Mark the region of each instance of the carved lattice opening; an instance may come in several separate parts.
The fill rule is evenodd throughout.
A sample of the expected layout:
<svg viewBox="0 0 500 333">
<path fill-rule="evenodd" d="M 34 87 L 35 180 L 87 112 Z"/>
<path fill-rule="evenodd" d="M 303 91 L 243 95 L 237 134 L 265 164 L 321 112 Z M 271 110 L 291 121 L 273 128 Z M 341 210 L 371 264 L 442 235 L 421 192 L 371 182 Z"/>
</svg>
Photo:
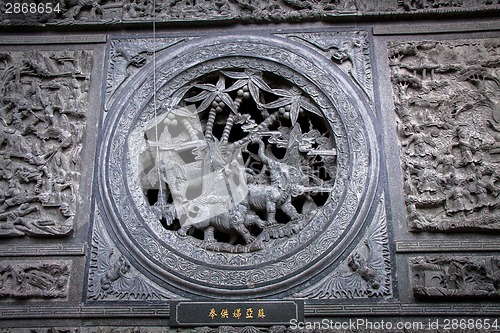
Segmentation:
<svg viewBox="0 0 500 333">
<path fill-rule="evenodd" d="M 146 127 L 144 137 L 147 148 L 143 154 L 142 169 L 147 180 L 142 184 L 147 201 L 164 227 L 185 237 L 194 237 L 206 243 L 226 243 L 232 246 L 246 246 L 262 240 L 298 232 L 298 223 L 313 213 L 327 201 L 334 182 L 336 167 L 336 145 L 318 106 L 300 88 L 275 74 L 239 69 L 232 69 L 210 73 L 179 89 L 170 100 L 161 103 L 153 126 Z M 207 211 L 206 205 L 218 205 L 228 206 L 217 213 Z M 206 177 L 209 173 L 215 175 L 207 182 Z M 263 232 L 270 229 L 274 232 Z"/>
</svg>

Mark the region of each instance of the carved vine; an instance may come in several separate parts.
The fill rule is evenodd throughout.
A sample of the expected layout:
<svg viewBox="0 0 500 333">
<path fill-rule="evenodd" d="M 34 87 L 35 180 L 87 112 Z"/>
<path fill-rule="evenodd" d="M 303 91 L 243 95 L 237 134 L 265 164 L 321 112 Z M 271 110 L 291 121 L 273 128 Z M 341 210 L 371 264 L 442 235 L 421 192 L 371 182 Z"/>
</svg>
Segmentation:
<svg viewBox="0 0 500 333">
<path fill-rule="evenodd" d="M 396 110 L 398 116 L 397 127 L 401 145 L 401 153 L 407 209 L 410 228 L 416 231 L 426 230 L 435 231 L 466 230 L 500 230 L 500 213 L 498 205 L 500 170 L 500 83 L 498 78 L 500 58 L 498 39 L 484 39 L 479 41 L 397 43 L 390 46 L 389 51 Z"/>
<path fill-rule="evenodd" d="M 89 76 L 92 64 L 92 53 L 87 51 L 32 51 L 23 53 L 17 52 L 0 52 L 0 237 L 67 235 L 73 230 L 73 217 L 75 213 L 79 184 L 80 154 L 85 124 L 85 117 L 88 107 Z"/>
<path fill-rule="evenodd" d="M 457 257 L 440 256 L 436 257 L 419 257 L 410 259 L 410 265 L 413 281 L 413 293 L 415 297 L 491 297 L 500 298 L 500 258 L 496 257 Z"/>
<path fill-rule="evenodd" d="M 31 297 L 58 298 L 67 297 L 68 291 L 69 277 L 71 269 L 71 264 L 67 261 L 62 261 L 27 263 L 7 260 L 0 263 L 0 297 L 26 298 Z"/>
</svg>

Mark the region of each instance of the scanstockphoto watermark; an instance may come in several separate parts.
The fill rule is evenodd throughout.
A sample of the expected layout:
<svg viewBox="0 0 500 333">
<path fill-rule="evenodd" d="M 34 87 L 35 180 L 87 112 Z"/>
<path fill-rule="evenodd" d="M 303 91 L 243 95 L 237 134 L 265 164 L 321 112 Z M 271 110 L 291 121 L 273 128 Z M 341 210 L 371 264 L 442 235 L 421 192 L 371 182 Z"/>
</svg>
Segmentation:
<svg viewBox="0 0 500 333">
<path fill-rule="evenodd" d="M 343 321 L 329 319 L 325 319 L 318 321 L 311 322 L 309 321 L 301 322 L 294 319 L 290 321 L 290 330 L 302 330 L 304 329 L 309 330 L 377 330 L 383 331 L 392 330 L 421 330 L 426 328 L 425 323 L 417 321 L 413 322 L 395 322 L 383 320 L 372 320 L 359 318 L 357 319 L 351 319 Z"/>
<path fill-rule="evenodd" d="M 323 319 L 319 321 L 308 321 L 302 322 L 295 319 L 291 320 L 289 326 L 290 330 L 341 330 L 362 331 L 366 330 L 386 332 L 389 331 L 415 331 L 443 329 L 448 330 L 481 330 L 500 329 L 500 324 L 499 319 L 483 318 L 444 318 L 408 321 L 379 320 L 362 318 L 357 319 L 341 320 L 327 319 Z"/>
</svg>

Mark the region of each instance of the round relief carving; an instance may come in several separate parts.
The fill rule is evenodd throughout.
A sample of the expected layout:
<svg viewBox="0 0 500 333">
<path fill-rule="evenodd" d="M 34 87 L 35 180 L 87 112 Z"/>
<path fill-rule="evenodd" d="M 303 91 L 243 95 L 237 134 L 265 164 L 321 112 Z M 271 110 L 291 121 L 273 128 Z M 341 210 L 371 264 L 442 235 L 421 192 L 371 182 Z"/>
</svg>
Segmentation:
<svg viewBox="0 0 500 333">
<path fill-rule="evenodd" d="M 98 184 L 107 218 L 107 227 L 114 236 L 121 251 L 147 275 L 160 285 L 186 296 L 264 297 L 291 290 L 322 271 L 334 269 L 347 249 L 355 245 L 358 234 L 362 229 L 375 192 L 378 170 L 378 152 L 369 113 L 361 95 L 349 79 L 327 59 L 315 54 L 310 50 L 280 38 L 265 38 L 258 36 L 229 36 L 192 41 L 158 56 L 155 73 L 152 66 L 145 66 L 112 106 L 105 122 Z"/>
</svg>

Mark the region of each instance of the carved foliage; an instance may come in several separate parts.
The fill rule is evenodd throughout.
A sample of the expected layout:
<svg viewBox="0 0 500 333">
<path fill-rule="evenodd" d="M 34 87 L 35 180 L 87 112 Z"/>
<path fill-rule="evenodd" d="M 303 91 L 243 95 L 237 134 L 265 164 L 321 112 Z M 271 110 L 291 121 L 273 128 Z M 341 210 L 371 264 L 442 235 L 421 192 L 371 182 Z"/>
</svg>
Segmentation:
<svg viewBox="0 0 500 333">
<path fill-rule="evenodd" d="M 68 292 L 69 276 L 71 269 L 71 261 L 51 261 L 23 262 L 8 260 L 4 260 L 0 265 L 0 297 L 12 297 L 19 298 L 36 297 L 57 298 L 66 297 Z"/>
<path fill-rule="evenodd" d="M 391 271 L 390 251 L 388 244 L 388 240 L 385 209 L 385 200 L 381 199 L 380 203 L 374 218 L 376 222 L 371 227 L 366 238 L 364 240 L 345 261 L 341 263 L 337 269 L 315 284 L 300 292 L 296 296 L 302 298 L 328 299 L 347 298 L 386 297 L 392 295 Z"/>
<path fill-rule="evenodd" d="M 196 235 L 195 231 L 204 232 L 200 246 L 209 250 L 228 252 L 244 252 L 257 251 L 268 244 L 269 238 L 285 238 L 300 231 L 326 202 L 333 188 L 336 168 L 336 146 L 318 107 L 298 86 L 271 79 L 273 74 L 244 69 L 212 73 L 180 89 L 181 93 L 175 103 L 179 103 L 171 112 L 154 120 L 155 125 L 144 130 L 142 150 L 155 159 L 144 159 L 140 177 L 146 169 L 148 182 L 143 182 L 144 192 L 152 198 L 150 202 L 167 228 L 175 230 L 183 237 Z M 158 183 L 166 189 L 158 192 Z M 195 158 L 191 161 L 185 157 L 189 154 Z M 132 146 L 137 142 L 135 138 L 129 141 Z M 199 116 L 204 125 L 197 125 Z M 193 197 L 196 189 L 201 195 Z M 240 155 L 240 162 L 234 157 Z"/>
<path fill-rule="evenodd" d="M 500 172 L 500 81 L 498 77 L 500 70 L 499 39 L 484 39 L 475 41 L 394 43 L 389 48 L 396 112 L 398 116 L 397 127 L 401 145 L 401 153 L 408 218 L 411 230 L 428 230 L 483 229 L 500 230 L 498 203 Z"/>
<path fill-rule="evenodd" d="M 80 156 L 88 100 L 89 76 L 92 64 L 92 54 L 87 51 L 32 51 L 0 53 L 0 229 L 0 237 L 66 235 L 72 231 L 75 211 L 78 195 Z"/>
<path fill-rule="evenodd" d="M 500 298 L 500 257 L 456 257 L 438 256 L 436 257 L 418 257 L 410 259 L 410 265 L 413 281 L 413 293 L 415 297 L 468 297 L 472 296 L 477 297 L 491 297 Z"/>
<path fill-rule="evenodd" d="M 336 255 L 354 238 L 351 234 L 341 237 L 348 230 L 355 230 L 364 222 L 356 207 L 365 207 L 372 199 L 375 177 L 378 171 L 377 141 L 367 137 L 373 134 L 372 123 L 364 119 L 369 116 L 368 106 L 358 99 L 364 96 L 348 96 L 343 87 L 353 85 L 334 65 L 325 76 L 324 66 L 318 66 L 309 59 L 309 49 L 293 42 L 294 52 L 280 46 L 290 42 L 282 38 L 241 36 L 208 38 L 176 46 L 157 58 L 157 111 L 153 108 L 152 98 L 154 85 L 147 73 L 137 73 L 136 79 L 120 89 L 119 95 L 128 97 L 113 102 L 104 126 L 110 129 L 110 140 L 100 152 L 103 172 L 97 172 L 100 193 L 108 210 L 98 206 L 106 227 L 121 230 L 116 236 L 128 235 L 134 239 L 133 246 L 151 261 L 143 263 L 153 268 L 147 271 L 163 282 L 162 287 L 170 288 L 170 273 L 187 278 L 178 285 L 198 295 L 206 292 L 201 287 L 211 288 L 208 297 L 215 297 L 214 292 L 236 294 L 255 287 L 254 295 L 262 291 L 259 286 L 271 287 L 276 280 L 293 276 L 305 265 L 327 253 Z M 316 126 L 323 126 L 318 131 L 329 138 L 320 160 L 327 161 L 327 151 L 336 153 L 328 169 L 332 184 L 327 184 L 326 202 L 316 203 L 316 209 L 308 198 L 292 203 L 293 209 L 285 202 L 277 204 L 275 219 L 283 219 L 283 223 L 272 225 L 273 208 L 255 204 L 249 221 L 271 222 L 259 230 L 258 226 L 247 226 L 253 237 L 262 235 L 261 247 L 232 251 L 256 243 L 242 227 L 237 231 L 242 237 L 233 244 L 230 237 L 219 237 L 219 243 L 212 242 L 212 230 L 226 232 L 225 224 L 212 222 L 207 225 L 192 225 L 191 229 L 176 229 L 172 207 L 167 191 L 154 193 L 158 179 L 168 184 L 170 191 L 177 186 L 176 174 L 188 178 L 178 167 L 167 164 L 175 159 L 164 159 L 166 169 L 156 168 L 153 151 L 168 152 L 168 145 L 142 151 L 139 143 L 148 140 L 151 147 L 155 147 L 156 135 L 154 124 L 158 124 L 158 140 L 169 126 L 186 126 L 185 139 L 190 141 L 195 137 L 207 143 L 199 147 L 218 149 L 218 143 L 228 140 L 233 144 L 246 136 L 254 142 L 248 149 L 260 168 L 252 180 L 259 190 L 269 189 L 276 193 L 274 201 L 284 194 L 273 189 L 281 176 L 262 173 L 262 162 L 273 155 L 286 164 L 293 160 L 295 152 L 304 161 L 309 161 L 305 151 L 296 152 L 293 145 L 303 145 L 322 138 L 305 135 Z M 186 108 L 196 106 L 201 125 L 197 132 L 183 124 L 182 114 L 176 115 L 174 111 L 181 100 Z M 304 184 L 288 189 L 285 194 L 299 192 L 317 184 L 311 184 L 312 178 L 304 179 Z M 314 214 L 294 222 L 292 216 L 294 208 L 299 214 L 316 210 Z M 242 127 L 251 129 L 249 114 L 259 132 L 253 139 Z M 216 154 L 206 165 L 215 162 L 217 168 L 226 153 L 221 149 L 221 156 Z M 214 132 L 218 141 L 204 140 Z M 321 91 L 313 84 L 308 82 L 321 82 Z M 163 270 L 161 276 L 156 275 L 158 268 Z M 324 150 L 318 145 L 313 147 L 317 151 Z M 283 161 L 288 149 L 290 158 Z M 259 136 L 264 142 L 260 150 Z M 140 166 L 147 157 L 150 162 Z M 319 108 L 320 114 L 309 109 Z M 281 133 L 273 138 L 272 131 Z M 242 102 L 241 110 L 234 106 Z M 290 172 L 305 171 L 294 168 Z M 227 218 L 238 218 L 239 213 Z M 289 186 L 285 179 L 281 185 Z M 124 251 L 126 258 L 132 253 Z M 197 281 L 194 289 L 191 281 Z M 327 67 L 330 60 L 324 59 Z"/>
</svg>

